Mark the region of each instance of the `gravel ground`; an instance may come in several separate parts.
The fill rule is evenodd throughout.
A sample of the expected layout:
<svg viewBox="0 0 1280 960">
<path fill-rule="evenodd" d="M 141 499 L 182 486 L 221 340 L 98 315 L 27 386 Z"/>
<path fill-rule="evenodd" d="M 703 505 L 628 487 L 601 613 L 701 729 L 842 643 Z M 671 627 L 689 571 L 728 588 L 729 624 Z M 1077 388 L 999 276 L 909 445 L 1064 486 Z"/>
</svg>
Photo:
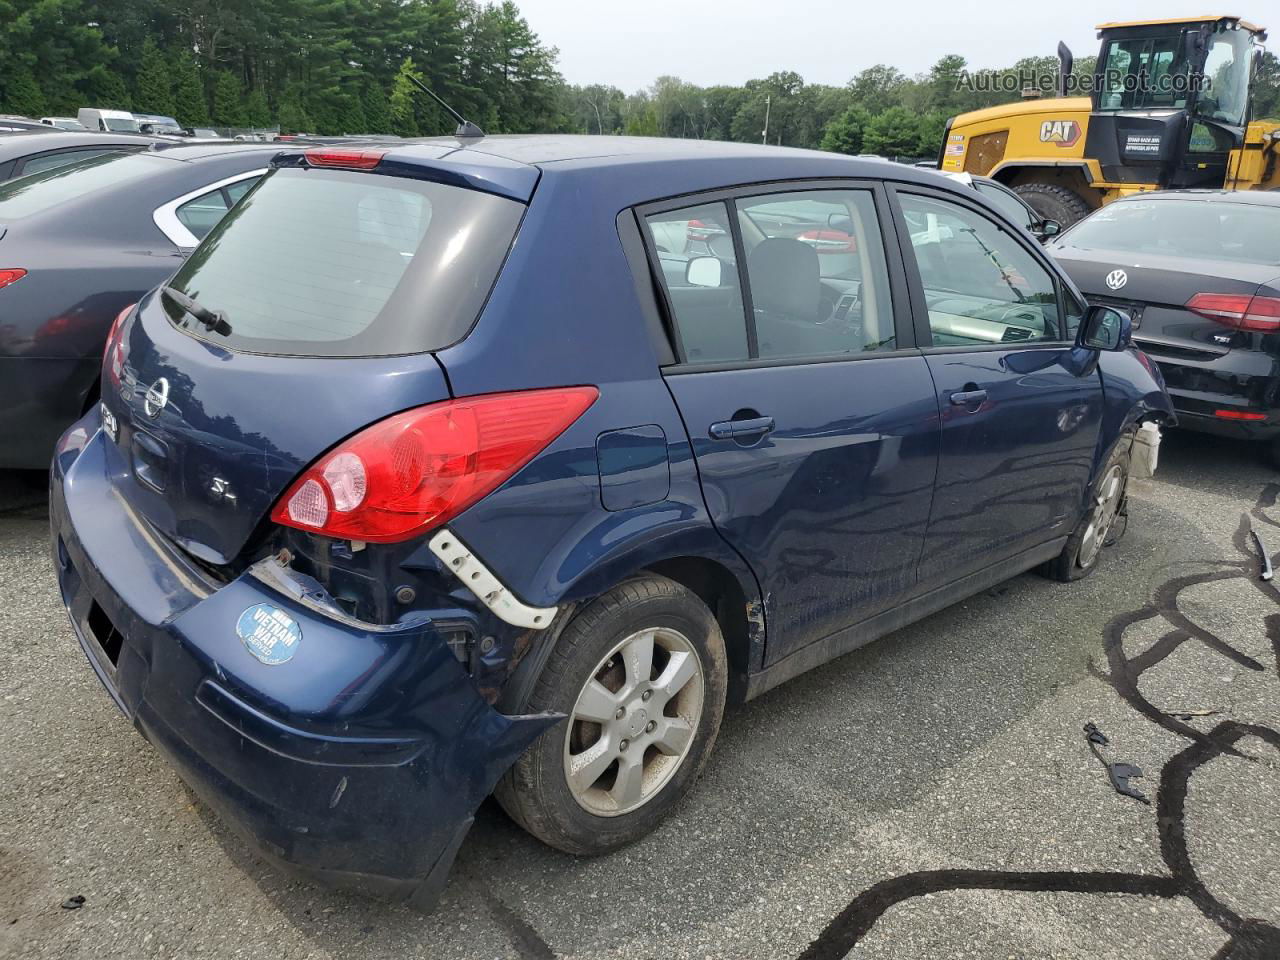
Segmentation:
<svg viewBox="0 0 1280 960">
<path fill-rule="evenodd" d="M 1008 582 L 730 711 L 708 771 L 675 817 L 648 839 L 607 859 L 579 860 L 545 848 L 512 825 L 491 801 L 483 807 L 438 909 L 429 916 L 343 896 L 282 878 L 258 860 L 205 809 L 116 711 L 80 654 L 57 598 L 46 550 L 43 479 L 0 476 L 0 856 L 0 957 L 29 958 L 594 958 L 1145 958 L 1280 958 L 1280 593 L 1256 580 L 1256 561 L 1242 552 L 1241 515 L 1253 511 L 1270 549 L 1280 550 L 1279 476 L 1238 444 L 1176 433 L 1166 438 L 1158 480 L 1133 483 L 1128 530 L 1094 577 L 1067 587 L 1029 575 Z M 1101 755 L 1145 770 L 1135 784 L 1154 805 L 1115 793 L 1081 730 L 1091 720 L 1111 739 Z M 61 908 L 73 895 L 86 898 L 80 909 Z"/>
</svg>

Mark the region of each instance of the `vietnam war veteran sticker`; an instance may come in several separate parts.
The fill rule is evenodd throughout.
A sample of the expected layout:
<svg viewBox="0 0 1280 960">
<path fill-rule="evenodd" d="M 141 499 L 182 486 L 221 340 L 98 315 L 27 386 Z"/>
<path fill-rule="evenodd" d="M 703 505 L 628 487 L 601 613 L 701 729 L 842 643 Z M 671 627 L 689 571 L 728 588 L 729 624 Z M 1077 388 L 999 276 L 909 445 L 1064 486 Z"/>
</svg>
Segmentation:
<svg viewBox="0 0 1280 960">
<path fill-rule="evenodd" d="M 301 629 L 293 619 L 275 606 L 265 603 L 259 603 L 244 610 L 237 623 L 236 631 L 249 652 L 263 663 L 271 665 L 287 662 L 296 652 L 302 636 Z"/>
</svg>

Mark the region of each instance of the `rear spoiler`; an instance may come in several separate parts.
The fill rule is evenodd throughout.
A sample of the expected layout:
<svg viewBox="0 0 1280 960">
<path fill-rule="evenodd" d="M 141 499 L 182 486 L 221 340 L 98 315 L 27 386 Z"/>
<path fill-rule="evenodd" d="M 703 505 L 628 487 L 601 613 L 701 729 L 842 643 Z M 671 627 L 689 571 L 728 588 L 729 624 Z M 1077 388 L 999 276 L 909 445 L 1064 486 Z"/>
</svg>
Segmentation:
<svg viewBox="0 0 1280 960">
<path fill-rule="evenodd" d="M 317 146 L 307 149 L 282 151 L 274 156 L 269 163 L 270 168 L 330 169 L 378 174 L 434 182 L 496 195 L 527 204 L 540 177 L 540 170 L 536 167 L 488 154 L 458 149 L 456 145 L 415 144 L 410 147 L 372 144 L 367 142 Z"/>
</svg>

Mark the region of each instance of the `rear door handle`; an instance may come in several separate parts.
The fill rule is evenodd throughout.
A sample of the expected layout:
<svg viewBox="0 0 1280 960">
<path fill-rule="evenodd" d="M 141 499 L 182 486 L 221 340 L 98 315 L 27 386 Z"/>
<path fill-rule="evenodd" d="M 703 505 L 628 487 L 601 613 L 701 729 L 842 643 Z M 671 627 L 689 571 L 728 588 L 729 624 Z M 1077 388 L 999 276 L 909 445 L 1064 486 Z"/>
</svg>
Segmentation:
<svg viewBox="0 0 1280 960">
<path fill-rule="evenodd" d="M 975 389 L 954 393 L 950 395 L 950 401 L 952 405 L 963 406 L 977 404 L 987 399 L 987 391 L 984 389 Z"/>
<path fill-rule="evenodd" d="M 717 440 L 742 438 L 746 437 L 761 436 L 772 432 L 775 426 L 774 418 L 766 416 L 749 419 L 724 421 L 711 424 L 708 431 L 710 437 Z"/>
</svg>

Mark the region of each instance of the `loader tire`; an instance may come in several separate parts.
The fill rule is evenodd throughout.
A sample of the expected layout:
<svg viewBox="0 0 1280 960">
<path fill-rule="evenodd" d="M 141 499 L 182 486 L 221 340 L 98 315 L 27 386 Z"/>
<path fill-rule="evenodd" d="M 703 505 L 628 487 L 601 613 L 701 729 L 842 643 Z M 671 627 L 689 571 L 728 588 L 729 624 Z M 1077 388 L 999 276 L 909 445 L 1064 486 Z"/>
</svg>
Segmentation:
<svg viewBox="0 0 1280 960">
<path fill-rule="evenodd" d="M 1021 184 L 1012 189 L 1042 217 L 1057 221 L 1063 230 L 1068 228 L 1091 212 L 1090 206 L 1079 194 L 1069 188 L 1052 184 L 1034 182 Z"/>
</svg>

